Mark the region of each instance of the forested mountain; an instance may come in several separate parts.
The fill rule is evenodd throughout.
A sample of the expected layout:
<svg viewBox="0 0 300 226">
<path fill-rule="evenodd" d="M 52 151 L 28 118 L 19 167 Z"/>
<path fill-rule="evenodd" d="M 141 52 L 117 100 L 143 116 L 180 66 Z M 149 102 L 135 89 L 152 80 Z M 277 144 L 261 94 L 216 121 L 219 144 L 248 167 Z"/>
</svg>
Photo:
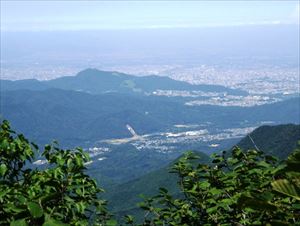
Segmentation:
<svg viewBox="0 0 300 226">
<path fill-rule="evenodd" d="M 0 113 L 2 117 L 10 120 L 13 126 L 39 143 L 45 143 L 53 139 L 61 140 L 65 145 L 82 145 L 87 141 L 97 141 L 103 139 L 129 137 L 131 136 L 125 125 L 130 124 L 135 129 L 138 134 L 142 134 L 163 131 L 175 124 L 182 124 L 210 122 L 217 124 L 220 127 L 230 127 L 235 126 L 246 120 L 249 124 L 261 121 L 273 121 L 276 123 L 299 123 L 299 118 L 296 112 L 299 112 L 299 98 L 290 99 L 285 101 L 265 105 L 246 108 L 238 107 L 226 107 L 206 105 L 198 106 L 188 106 L 183 103 L 177 101 L 173 101 L 165 97 L 140 96 L 113 94 L 92 95 L 87 93 L 57 89 L 48 89 L 43 91 L 21 90 L 9 91 L 1 92 L 1 105 Z"/>
<path fill-rule="evenodd" d="M 269 126 L 265 125 L 260 127 L 256 129 L 248 136 L 242 139 L 237 145 L 238 146 L 245 150 L 250 149 L 258 149 L 263 151 L 267 154 L 278 157 L 284 160 L 291 152 L 293 150 L 297 147 L 297 144 L 300 140 L 300 125 L 288 124 L 287 125 Z"/>
<path fill-rule="evenodd" d="M 233 95 L 246 95 L 248 92 L 232 89 L 217 85 L 193 85 L 186 82 L 177 81 L 167 77 L 157 76 L 149 76 L 139 77 L 122 73 L 116 72 L 100 71 L 96 69 L 87 69 L 80 72 L 75 76 L 71 76 L 63 77 L 47 81 L 40 81 L 32 79 L 15 81 L 1 80 L 1 90 L 15 90 L 19 89 L 38 90 L 43 90 L 51 88 L 56 88 L 68 90 L 80 91 L 95 94 L 109 93 L 113 92 L 122 93 L 143 94 L 156 91 L 157 90 L 187 90 L 192 91 L 215 92 L 226 92 Z"/>
<path fill-rule="evenodd" d="M 12 90 L 26 89 L 29 90 L 44 90 L 50 87 L 47 86 L 47 85 L 35 79 L 27 79 L 25 80 L 19 80 L 15 81 L 7 80 L 0 80 L 0 89 L 1 91 Z"/>
</svg>

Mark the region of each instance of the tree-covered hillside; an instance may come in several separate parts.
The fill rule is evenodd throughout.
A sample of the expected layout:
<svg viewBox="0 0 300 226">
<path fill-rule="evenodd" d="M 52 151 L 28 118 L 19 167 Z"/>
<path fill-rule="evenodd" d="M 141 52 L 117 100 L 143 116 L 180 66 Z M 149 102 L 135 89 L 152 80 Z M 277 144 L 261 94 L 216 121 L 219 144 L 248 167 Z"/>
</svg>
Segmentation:
<svg viewBox="0 0 300 226">
<path fill-rule="evenodd" d="M 167 77 L 155 76 L 151 76 L 139 77 L 117 72 L 102 71 L 95 69 L 87 69 L 80 72 L 75 76 L 71 76 L 63 77 L 47 81 L 40 81 L 32 79 L 15 81 L 1 80 L 0 86 L 1 90 L 18 90 L 22 89 L 33 90 L 45 90 L 51 88 L 56 88 L 68 90 L 79 91 L 94 94 L 101 94 L 109 92 L 128 93 L 135 93 L 144 94 L 150 91 L 150 93 L 159 89 L 166 90 L 184 90 L 210 92 L 226 92 L 233 95 L 247 95 L 247 92 L 239 90 L 232 89 L 217 85 L 193 85 L 186 82 L 177 81 Z"/>
<path fill-rule="evenodd" d="M 171 172 L 173 165 L 181 158 L 177 158 L 166 166 L 157 170 L 153 171 L 134 180 L 121 184 L 117 184 L 107 187 L 104 197 L 110 201 L 108 208 L 119 218 L 127 214 L 132 214 L 136 216 L 141 216 L 142 211 L 137 204 L 143 200 L 141 195 L 146 196 L 152 196 L 156 194 L 160 187 L 166 188 L 173 194 L 177 195 L 179 193 L 179 189 L 177 186 L 177 182 L 178 178 L 175 174 L 169 173 Z M 199 159 L 196 163 L 206 163 L 210 161 L 209 156 L 200 152 L 195 152 L 195 154 Z"/>
<path fill-rule="evenodd" d="M 263 150 L 267 154 L 279 157 L 279 158 L 284 159 L 297 147 L 297 143 L 300 139 L 300 125 L 288 124 L 289 125 L 267 126 L 262 126 L 253 131 L 253 132 L 241 140 L 237 145 L 238 146 L 245 150 L 252 149 L 256 149 Z"/>
<path fill-rule="evenodd" d="M 246 108 L 240 107 L 226 107 L 205 105 L 196 107 L 188 106 L 181 102 L 171 100 L 165 97 L 140 96 L 120 94 L 113 94 L 91 95 L 83 92 L 69 91 L 57 89 L 48 89 L 43 91 L 20 90 L 1 92 L 0 115 L 4 118 L 10 120 L 13 126 L 21 132 L 25 133 L 32 139 L 41 144 L 46 144 L 49 140 L 58 139 L 64 146 L 84 145 L 86 141 L 93 142 L 98 141 L 102 139 L 131 137 L 131 135 L 127 129 L 125 124 L 129 124 L 135 129 L 138 134 L 144 134 L 164 131 L 176 124 L 199 124 L 209 122 L 216 124 L 219 128 L 239 126 L 246 121 L 249 125 L 271 120 L 277 123 L 299 123 L 299 118 L 297 114 L 300 111 L 298 103 L 300 98 L 296 98 L 276 103 Z"/>
</svg>

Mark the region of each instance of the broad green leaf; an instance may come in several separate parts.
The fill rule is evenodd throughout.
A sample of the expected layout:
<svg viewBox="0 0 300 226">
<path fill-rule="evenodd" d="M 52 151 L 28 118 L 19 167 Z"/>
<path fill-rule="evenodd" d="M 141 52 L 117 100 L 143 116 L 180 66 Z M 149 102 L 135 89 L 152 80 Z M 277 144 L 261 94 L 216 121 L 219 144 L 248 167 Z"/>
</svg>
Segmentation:
<svg viewBox="0 0 300 226">
<path fill-rule="evenodd" d="M 3 162 L 0 166 L 0 176 L 4 176 L 7 170 L 7 167 Z"/>
<path fill-rule="evenodd" d="M 31 214 L 34 218 L 38 218 L 42 216 L 43 216 L 43 211 L 41 207 L 36 203 L 32 202 L 29 202 L 28 204 L 28 208 Z"/>
<path fill-rule="evenodd" d="M 25 219 L 19 219 L 21 220 L 17 220 L 10 222 L 10 226 L 28 226 L 28 225 Z"/>
<path fill-rule="evenodd" d="M 270 203 L 266 201 L 261 200 L 255 197 L 250 197 L 243 195 L 239 198 L 238 203 L 239 207 L 243 209 L 244 207 L 248 207 L 253 209 L 254 210 L 263 210 L 276 211 L 277 207 L 271 203 Z"/>
<path fill-rule="evenodd" d="M 281 193 L 289 196 L 294 198 L 298 200 L 300 200 L 300 194 L 298 194 L 294 185 L 287 180 L 285 179 L 280 179 L 273 182 L 272 181 L 272 186 L 274 190 Z"/>
</svg>

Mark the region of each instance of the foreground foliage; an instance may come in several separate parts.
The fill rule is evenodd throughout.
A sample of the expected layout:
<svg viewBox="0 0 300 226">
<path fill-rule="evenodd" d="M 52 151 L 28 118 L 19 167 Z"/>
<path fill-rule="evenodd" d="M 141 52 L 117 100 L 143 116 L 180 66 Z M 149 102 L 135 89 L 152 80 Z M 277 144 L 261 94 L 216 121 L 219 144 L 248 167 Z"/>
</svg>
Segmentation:
<svg viewBox="0 0 300 226">
<path fill-rule="evenodd" d="M 212 164 L 197 164 L 193 163 L 195 157 L 192 153 L 188 153 L 175 164 L 173 168 L 173 172 L 179 175 L 180 179 L 178 183 L 182 193 L 177 197 L 171 196 L 167 190 L 163 188 L 160 189 L 160 194 L 152 198 L 147 199 L 141 206 L 146 212 L 144 222 L 140 225 L 184 225 L 188 226 L 207 225 L 300 225 L 300 149 L 296 150 L 288 159 L 285 164 L 278 163 L 277 159 L 271 156 L 265 156 L 262 151 L 252 150 L 245 152 L 236 147 L 232 151 L 230 156 L 225 152 L 219 155 L 213 155 Z M 128 225 L 136 225 L 132 216 L 126 216 L 125 219 Z"/>
<path fill-rule="evenodd" d="M 63 150 L 58 148 L 57 145 L 47 145 L 42 154 L 50 165 L 47 169 L 42 170 L 26 168 L 25 165 L 33 160 L 37 151 L 37 146 L 25 139 L 23 135 L 15 135 L 11 129 L 8 122 L 5 120 L 1 126 L 0 137 L 0 225 L 9 225 L 13 226 L 34 225 L 52 226 L 75 225 L 108 225 L 112 222 L 108 220 L 109 216 L 105 207 L 106 202 L 98 198 L 98 194 L 103 191 L 98 188 L 96 182 L 84 173 L 85 169 L 84 163 L 88 161 L 89 157 L 81 149 L 71 150 Z"/>
<path fill-rule="evenodd" d="M 213 154 L 211 165 L 200 162 L 194 154 L 189 152 L 175 163 L 173 171 L 179 178 L 178 184 L 181 192 L 175 196 L 171 195 L 167 189 L 161 187 L 159 195 L 153 197 L 140 204 L 141 208 L 145 210 L 145 215 L 142 223 L 136 223 L 132 216 L 125 216 L 126 225 L 142 225 L 147 226 L 164 225 L 183 226 L 218 225 L 300 225 L 300 149 L 295 150 L 285 162 L 280 162 L 275 158 L 257 150 L 243 151 L 236 146 L 230 153 Z M 39 149 L 35 144 L 31 143 L 22 135 L 17 135 L 11 130 L 8 122 L 4 121 L 1 125 L 0 132 L 0 225 L 22 226 L 31 225 L 56 226 L 71 225 L 97 225 L 110 226 L 118 224 L 106 210 L 106 202 L 98 197 L 102 190 L 98 188 L 96 182 L 85 173 L 85 163 L 90 159 L 82 149 L 68 150 L 62 150 L 55 144 L 46 146 L 42 154 L 48 163 L 47 169 L 28 167 L 34 159 Z"/>
</svg>

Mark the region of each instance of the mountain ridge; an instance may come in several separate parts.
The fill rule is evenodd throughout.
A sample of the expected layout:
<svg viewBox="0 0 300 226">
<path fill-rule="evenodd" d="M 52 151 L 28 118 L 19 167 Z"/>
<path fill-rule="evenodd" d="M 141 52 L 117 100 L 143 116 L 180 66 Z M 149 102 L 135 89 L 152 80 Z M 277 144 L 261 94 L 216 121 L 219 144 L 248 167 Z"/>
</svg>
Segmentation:
<svg viewBox="0 0 300 226">
<path fill-rule="evenodd" d="M 242 139 L 237 145 L 238 146 L 244 149 L 257 149 L 261 150 L 270 155 L 275 155 L 281 159 L 285 159 L 290 154 L 291 150 L 294 150 L 298 145 L 296 141 L 300 141 L 300 125 L 290 124 L 286 124 L 282 125 L 272 126 L 268 125 L 264 125 L 256 129 L 250 134 Z"/>
<path fill-rule="evenodd" d="M 24 89 L 35 90 L 44 90 L 50 88 L 56 88 L 86 92 L 93 94 L 99 94 L 109 92 L 132 93 L 140 93 L 144 94 L 153 92 L 160 89 L 167 90 L 188 90 L 208 92 L 227 92 L 228 94 L 239 95 L 245 95 L 249 94 L 245 91 L 233 89 L 218 85 L 209 85 L 205 84 L 199 85 L 195 85 L 185 82 L 172 79 L 166 76 L 155 76 L 157 75 L 141 76 L 141 77 L 118 72 L 112 71 L 103 71 L 89 68 L 79 72 L 74 76 L 67 76 L 56 78 L 51 80 L 41 81 L 33 79 L 19 80 L 14 81 L 6 80 L 0 80 L 1 90 L 5 91 L 10 90 Z"/>
</svg>

